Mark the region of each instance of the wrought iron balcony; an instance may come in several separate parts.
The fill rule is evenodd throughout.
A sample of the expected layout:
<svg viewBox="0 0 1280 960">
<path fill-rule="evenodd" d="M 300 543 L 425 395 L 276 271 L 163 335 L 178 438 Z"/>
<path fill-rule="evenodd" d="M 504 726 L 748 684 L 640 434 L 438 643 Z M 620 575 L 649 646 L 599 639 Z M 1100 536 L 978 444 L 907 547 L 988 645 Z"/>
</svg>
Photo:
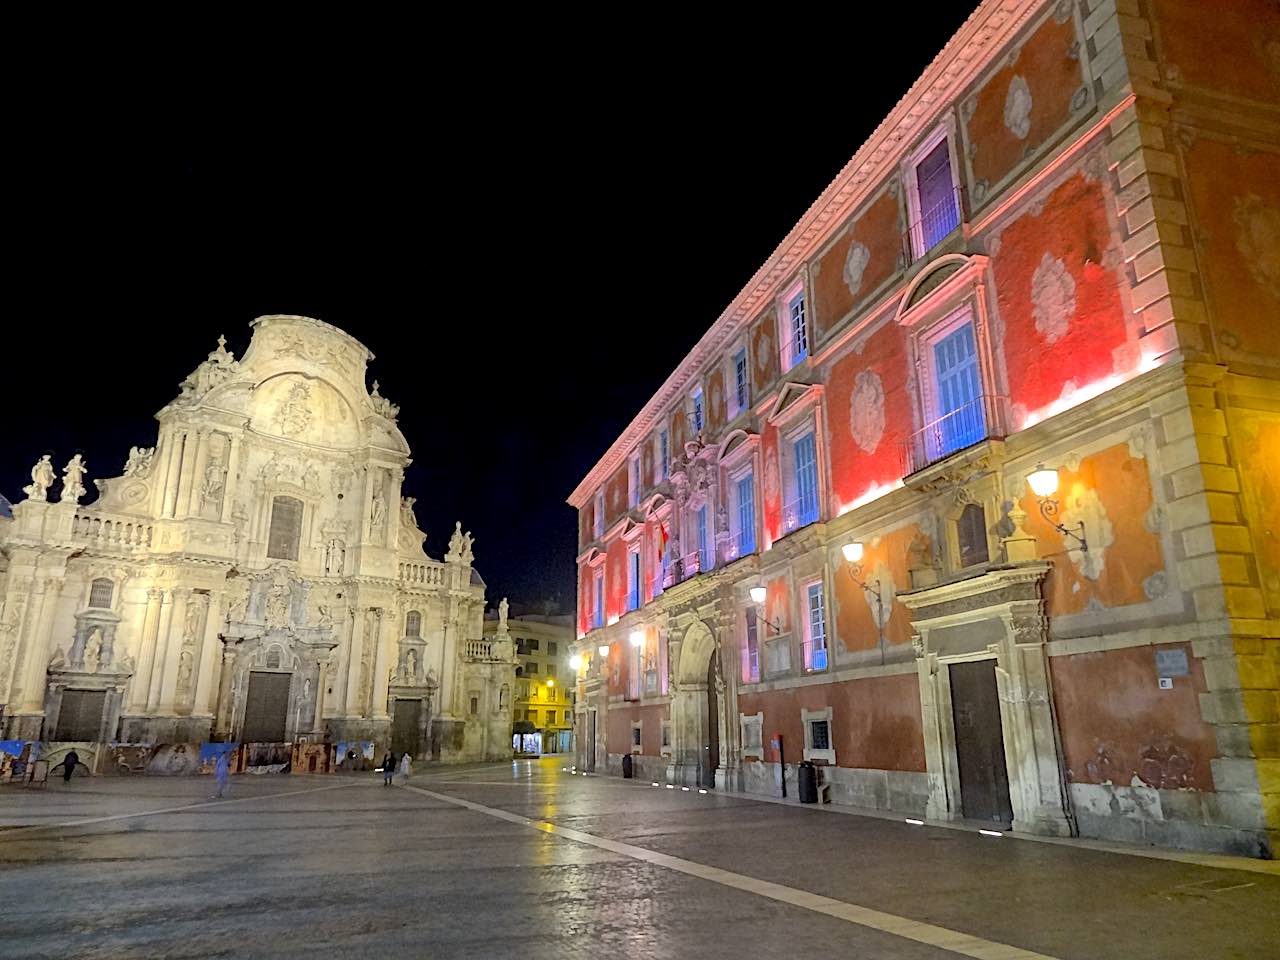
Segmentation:
<svg viewBox="0 0 1280 960">
<path fill-rule="evenodd" d="M 997 395 L 982 395 L 929 423 L 902 441 L 901 448 L 903 476 L 909 476 L 950 455 L 989 438 L 1003 437 L 1005 397 Z"/>
<path fill-rule="evenodd" d="M 819 520 L 819 512 L 817 495 L 795 498 L 784 505 L 782 510 L 783 528 L 784 535 L 792 532 L 802 527 L 815 523 Z"/>
<path fill-rule="evenodd" d="M 956 186 L 943 198 L 924 211 L 908 225 L 902 236 L 903 263 L 910 264 L 923 257 L 932 249 L 948 237 L 960 224 L 962 219 L 963 201 L 962 189 Z"/>
</svg>

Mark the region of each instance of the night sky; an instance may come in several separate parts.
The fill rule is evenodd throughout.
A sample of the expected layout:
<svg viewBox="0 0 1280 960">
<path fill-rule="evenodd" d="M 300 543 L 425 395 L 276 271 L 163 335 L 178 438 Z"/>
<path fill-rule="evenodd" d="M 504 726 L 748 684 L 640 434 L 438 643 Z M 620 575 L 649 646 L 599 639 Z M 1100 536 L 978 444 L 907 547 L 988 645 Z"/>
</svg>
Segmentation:
<svg viewBox="0 0 1280 960">
<path fill-rule="evenodd" d="M 9 268 L 11 303 L 2 335 L 7 371 L 26 371 L 0 384 L 4 416 L 0 493 L 17 503 L 38 455 L 52 449 L 57 467 L 82 450 L 93 478 L 120 474 L 130 445 L 154 445 L 158 412 L 223 332 L 238 357 L 248 345 L 251 319 L 267 313 L 307 314 L 349 331 L 376 355 L 368 373 L 395 404 L 414 459 L 405 479 L 432 556 L 440 558 L 456 518 L 476 535 L 477 564 L 493 602 L 507 594 L 517 606 L 555 598 L 573 610 L 576 518 L 564 499 L 946 42 L 972 8 L 956 3 L 908 36 L 900 24 L 833 24 L 825 42 L 854 27 L 847 51 L 813 50 L 812 81 L 777 74 L 787 65 L 779 50 L 744 59 L 741 50 L 602 51 L 571 63 L 495 47 L 504 82 L 496 89 L 444 76 L 438 66 L 394 66 L 355 82 L 316 80 L 311 68 L 253 68 L 254 85 L 233 88 L 214 72 L 103 73 L 52 111 L 35 103 L 10 129 Z M 699 80 L 670 72 L 696 57 L 704 69 Z M 799 45 L 792 68 L 810 70 Z"/>
</svg>

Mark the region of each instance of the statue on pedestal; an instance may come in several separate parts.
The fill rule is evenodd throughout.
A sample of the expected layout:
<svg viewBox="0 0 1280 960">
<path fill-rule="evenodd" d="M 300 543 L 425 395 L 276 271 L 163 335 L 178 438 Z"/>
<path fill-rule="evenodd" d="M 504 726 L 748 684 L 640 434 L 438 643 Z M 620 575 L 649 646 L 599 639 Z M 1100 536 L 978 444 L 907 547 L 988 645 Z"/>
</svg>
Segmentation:
<svg viewBox="0 0 1280 960">
<path fill-rule="evenodd" d="M 505 596 L 500 602 L 498 608 L 498 626 L 497 631 L 500 636 L 509 633 L 508 622 L 509 605 L 508 600 Z"/>
<path fill-rule="evenodd" d="M 75 454 L 64 468 L 63 488 L 61 494 L 61 503 L 77 503 L 86 492 L 83 481 L 86 471 L 86 467 L 81 454 Z"/>
<path fill-rule="evenodd" d="M 51 454 L 44 454 L 31 470 L 32 483 L 23 488 L 30 501 L 47 502 L 47 490 L 54 481 L 56 475 L 51 463 Z"/>
</svg>

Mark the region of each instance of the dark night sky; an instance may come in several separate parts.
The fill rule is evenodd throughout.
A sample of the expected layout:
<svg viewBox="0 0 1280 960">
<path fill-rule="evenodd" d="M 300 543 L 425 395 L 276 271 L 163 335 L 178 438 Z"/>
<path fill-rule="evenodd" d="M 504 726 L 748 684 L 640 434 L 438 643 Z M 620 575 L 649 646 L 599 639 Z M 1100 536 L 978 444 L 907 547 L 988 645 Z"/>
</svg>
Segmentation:
<svg viewBox="0 0 1280 960">
<path fill-rule="evenodd" d="M 66 79 L 10 127 L 9 265 L 4 349 L 32 379 L 6 378 L 0 389 L 5 418 L 0 493 L 17 502 L 34 459 L 51 448 L 58 467 L 80 449 L 94 478 L 119 474 L 129 446 L 155 443 L 155 415 L 223 332 L 238 356 L 249 342 L 249 321 L 268 312 L 312 315 L 349 331 L 375 353 L 369 374 L 395 404 L 415 459 L 405 480 L 432 555 L 440 557 L 455 518 L 472 530 L 490 597 L 530 603 L 555 594 L 572 610 L 576 520 L 563 500 L 970 13 L 967 4 L 948 4 L 905 45 L 900 24 L 832 24 L 826 42 L 848 29 L 847 51 L 811 50 L 817 69 L 796 49 L 801 78 L 779 76 L 781 53 L 747 57 L 736 47 L 717 56 L 693 46 L 626 54 L 605 50 L 573 63 L 496 46 L 477 67 L 500 71 L 485 82 L 460 80 L 435 61 L 316 79 L 314 64 L 223 66 L 239 83 L 213 69 L 105 71 Z M 668 72 L 697 59 L 701 79 Z"/>
</svg>

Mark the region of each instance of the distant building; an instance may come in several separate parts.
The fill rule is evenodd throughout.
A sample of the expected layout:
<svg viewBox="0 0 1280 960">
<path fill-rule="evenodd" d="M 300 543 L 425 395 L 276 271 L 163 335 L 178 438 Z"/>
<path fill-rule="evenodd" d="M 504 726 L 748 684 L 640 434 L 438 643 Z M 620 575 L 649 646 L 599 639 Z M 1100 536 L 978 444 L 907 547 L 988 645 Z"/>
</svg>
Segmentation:
<svg viewBox="0 0 1280 960">
<path fill-rule="evenodd" d="M 410 498 L 400 496 L 410 451 L 397 423 L 398 408 L 365 384 L 369 349 L 336 327 L 306 317 L 268 316 L 254 321 L 252 343 L 240 360 L 220 345 L 181 383 L 180 394 L 159 412 L 156 446 L 131 450 L 120 476 L 95 481 L 97 498 L 84 504 L 86 467 L 77 456 L 66 465 L 59 498 L 49 495 L 55 472 L 48 457 L 37 463 L 27 495 L 0 524 L 0 726 L 7 738 L 168 743 L 209 740 L 290 741 L 298 738 L 363 741 L 445 761 L 508 758 L 514 663 L 510 646 L 482 638 L 484 583 L 474 568 L 471 537 L 456 529 L 442 560 L 428 557 Z"/>
<path fill-rule="evenodd" d="M 770 794 L 806 760 L 815 763 L 833 801 L 918 817 L 985 820 L 1030 833 L 1092 836 L 1269 856 L 1280 839 L 1280 121 L 1276 105 L 1280 27 L 1274 2 L 994 0 L 983 1 L 676 368 L 590 471 L 568 499 L 579 512 L 579 758 L 591 770 L 616 772 L 628 753 L 644 778 Z M 796 130 L 842 120 L 814 112 L 801 94 L 789 119 Z M 618 359 L 604 356 L 583 379 L 601 396 Z M 714 250 L 724 239 L 711 233 L 680 242 Z"/>
<path fill-rule="evenodd" d="M 569 666 L 574 639 L 573 616 L 527 614 L 509 618 L 509 633 L 515 648 L 516 664 L 512 722 L 527 721 L 536 731 L 516 747 L 533 747 L 528 752 L 563 753 L 572 752 L 573 718 L 576 676 Z M 499 623 L 491 613 L 483 625 L 486 637 L 495 635 Z"/>
</svg>

